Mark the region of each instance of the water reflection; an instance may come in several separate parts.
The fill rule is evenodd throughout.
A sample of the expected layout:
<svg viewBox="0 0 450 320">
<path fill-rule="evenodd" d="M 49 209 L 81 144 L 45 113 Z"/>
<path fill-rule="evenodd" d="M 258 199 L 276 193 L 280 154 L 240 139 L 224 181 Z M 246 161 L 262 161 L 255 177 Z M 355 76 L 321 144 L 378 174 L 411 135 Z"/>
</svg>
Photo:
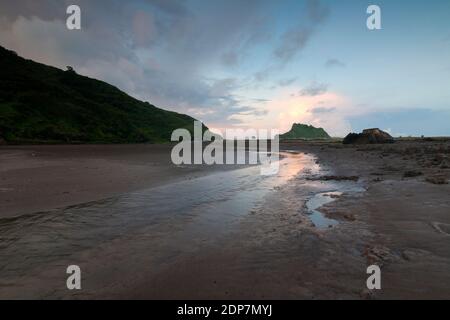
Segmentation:
<svg viewBox="0 0 450 320">
<path fill-rule="evenodd" d="M 333 201 L 343 193 L 341 192 L 327 192 L 323 193 L 319 193 L 314 196 L 308 200 L 306 204 L 307 212 L 312 222 L 316 228 L 320 229 L 324 229 L 333 227 L 337 225 L 338 221 L 328 218 L 321 212 L 318 209 L 328 203 Z"/>
</svg>

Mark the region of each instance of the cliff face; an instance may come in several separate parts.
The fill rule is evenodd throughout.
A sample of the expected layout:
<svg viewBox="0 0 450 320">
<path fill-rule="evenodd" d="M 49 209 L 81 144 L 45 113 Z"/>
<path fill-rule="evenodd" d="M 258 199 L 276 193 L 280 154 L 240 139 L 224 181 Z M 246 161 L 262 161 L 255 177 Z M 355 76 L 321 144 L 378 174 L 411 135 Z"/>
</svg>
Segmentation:
<svg viewBox="0 0 450 320">
<path fill-rule="evenodd" d="M 55 142 L 62 143 L 132 143 L 145 142 L 156 143 L 170 141 L 172 131 L 178 128 L 186 128 L 193 133 L 194 119 L 190 116 L 160 109 L 147 102 L 139 101 L 107 83 L 79 75 L 71 68 L 65 71 L 29 60 L 20 57 L 12 51 L 0 47 L 0 143 L 50 143 Z"/>
<path fill-rule="evenodd" d="M 293 124 L 292 129 L 288 132 L 282 135 L 280 135 L 280 139 L 284 140 L 301 139 L 329 139 L 331 138 L 326 131 L 322 128 L 315 128 L 314 126 L 302 124 Z"/>
</svg>

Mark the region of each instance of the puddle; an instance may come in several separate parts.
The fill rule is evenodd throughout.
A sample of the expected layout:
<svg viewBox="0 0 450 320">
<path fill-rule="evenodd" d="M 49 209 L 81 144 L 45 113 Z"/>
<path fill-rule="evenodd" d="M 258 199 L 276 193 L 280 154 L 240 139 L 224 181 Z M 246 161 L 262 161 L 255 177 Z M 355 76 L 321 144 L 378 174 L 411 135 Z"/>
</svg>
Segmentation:
<svg viewBox="0 0 450 320">
<path fill-rule="evenodd" d="M 319 193 L 314 196 L 306 202 L 307 213 L 310 219 L 316 228 L 321 229 L 326 229 L 334 227 L 338 224 L 337 220 L 327 218 L 324 214 L 317 209 L 328 203 L 335 201 L 338 197 L 342 195 L 342 192 L 337 192 L 329 192 Z"/>
</svg>

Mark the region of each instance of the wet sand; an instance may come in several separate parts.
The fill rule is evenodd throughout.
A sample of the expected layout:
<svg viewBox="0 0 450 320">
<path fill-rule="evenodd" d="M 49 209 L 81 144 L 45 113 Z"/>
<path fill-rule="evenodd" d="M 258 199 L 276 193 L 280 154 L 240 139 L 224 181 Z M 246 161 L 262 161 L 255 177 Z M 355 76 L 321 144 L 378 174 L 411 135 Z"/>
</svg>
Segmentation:
<svg viewBox="0 0 450 320">
<path fill-rule="evenodd" d="M 172 164 L 170 157 L 172 145 L 144 145 L 57 145 L 35 146 L 0 146 L 0 218 L 11 217 L 23 214 L 49 210 L 106 198 L 117 195 L 185 179 L 190 179 L 217 171 L 233 169 L 233 166 L 214 167 L 210 166 L 176 166 Z"/>
<path fill-rule="evenodd" d="M 11 204 L 6 211 L 2 203 L 2 215 L 6 217 L 22 212 L 38 211 L 113 196 L 108 200 L 13 220 L 2 220 L 2 243 L 0 247 L 3 263 L 1 267 L 3 276 L 0 280 L 0 298 L 53 298 L 226 299 L 335 299 L 450 298 L 450 213 L 449 184 L 433 184 L 449 177 L 447 164 L 450 148 L 449 142 L 402 141 L 393 145 L 373 146 L 345 146 L 335 143 L 293 143 L 282 145 L 283 149 L 301 152 L 287 159 L 279 180 L 253 180 L 256 171 L 237 170 L 227 173 L 221 168 L 174 168 L 165 162 L 168 147 L 114 146 L 98 147 L 86 154 L 78 149 L 94 147 L 25 147 L 0 152 L 2 159 L 11 159 L 8 169 L 1 168 L 2 188 L 13 188 L 21 183 L 20 177 L 31 179 L 16 197 L 28 201 Z M 335 200 L 316 210 L 338 223 L 327 228 L 315 226 L 309 215 L 308 203 L 318 195 L 331 197 Z M 71 263 L 79 264 L 83 271 L 83 290 L 74 293 L 65 289 L 65 267 Z M 68 201 L 50 199 L 58 189 L 73 190 L 73 180 L 87 188 L 92 178 L 95 193 L 86 199 L 77 191 Z M 366 290 L 366 266 L 376 263 L 382 267 L 382 291 Z M 52 185 L 59 176 L 60 187 L 41 194 L 43 203 L 36 203 L 30 196 L 41 191 L 39 169 L 42 162 Z M 164 216 L 148 215 L 146 210 L 158 212 L 158 194 L 173 194 L 170 188 L 180 191 L 167 202 L 168 213 Z M 96 177 L 88 166 L 95 161 L 110 164 L 110 172 L 102 168 Z M 210 185 L 218 189 L 219 198 L 205 196 L 199 186 Z M 203 199 L 183 199 L 183 188 L 199 193 Z M 65 180 L 63 172 L 69 162 L 75 173 Z M 109 189 L 109 178 L 127 182 Z M 37 163 L 29 154 L 31 149 L 39 154 Z M 129 212 L 129 220 L 121 220 L 123 211 Z M 133 180 L 138 176 L 147 177 L 138 183 Z M 154 165 L 149 168 L 144 165 L 149 160 Z M 85 230 L 77 238 L 75 230 Z M 61 173 L 52 175 L 60 165 Z M 176 206 L 177 202 L 185 205 L 180 209 Z M 153 148 L 163 148 L 158 154 Z"/>
<path fill-rule="evenodd" d="M 450 180 L 450 141 L 446 139 L 439 139 L 435 141 L 411 140 L 406 139 L 391 145 L 344 146 L 339 144 L 310 144 L 293 146 L 293 149 L 309 150 L 317 155 L 322 165 L 332 168 L 335 175 L 357 176 L 366 190 L 362 196 L 343 195 L 340 199 L 322 208 L 328 217 L 347 221 L 355 238 L 365 239 L 363 247 L 358 248 L 364 258 L 366 265 L 377 264 L 382 267 L 382 290 L 373 292 L 362 290 L 361 298 L 399 299 L 450 299 L 450 185 L 446 183 Z"/>
</svg>

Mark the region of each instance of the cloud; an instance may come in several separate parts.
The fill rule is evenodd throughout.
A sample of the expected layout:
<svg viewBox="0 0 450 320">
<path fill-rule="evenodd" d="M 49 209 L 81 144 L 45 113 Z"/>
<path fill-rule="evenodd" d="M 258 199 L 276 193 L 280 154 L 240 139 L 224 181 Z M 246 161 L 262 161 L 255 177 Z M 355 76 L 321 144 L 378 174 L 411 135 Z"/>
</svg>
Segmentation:
<svg viewBox="0 0 450 320">
<path fill-rule="evenodd" d="M 71 0 L 54 1 L 50 0 L 36 1 L 25 0 L 16 2 L 0 1 L 0 18 L 1 23 L 0 36 L 3 45 L 11 47 L 23 55 L 34 60 L 61 67 L 67 64 L 72 64 L 79 69 L 87 62 L 93 60 L 100 60 L 110 62 L 123 58 L 136 60 L 136 54 L 134 50 L 138 47 L 161 44 L 165 39 L 163 33 L 164 29 L 177 28 L 177 23 L 186 20 L 184 16 L 171 16 L 158 10 L 147 12 L 139 10 L 134 7 L 140 1 L 132 0 L 126 2 L 114 0 L 107 1 L 103 0 L 92 1 L 86 0 L 69 1 Z M 70 31 L 65 28 L 66 10 L 67 6 L 74 3 L 81 7 L 82 27 L 81 31 Z M 147 0 L 148 4 L 155 2 Z"/>
<path fill-rule="evenodd" d="M 225 66 L 232 67 L 234 67 L 238 65 L 238 54 L 235 52 L 227 52 L 223 54 L 221 58 L 222 62 Z"/>
<path fill-rule="evenodd" d="M 241 107 L 237 110 L 239 115 L 252 116 L 264 116 L 268 114 L 268 110 L 261 110 L 254 107 Z"/>
<path fill-rule="evenodd" d="M 251 100 L 255 101 L 253 102 L 257 102 L 264 103 L 272 101 L 269 99 L 259 98 L 255 98 Z"/>
<path fill-rule="evenodd" d="M 54 20 L 57 16 L 61 21 L 65 16 L 65 12 L 68 5 L 68 1 L 62 0 L 47 0 L 43 1 L 27 0 L 23 0 L 19 1 L 0 1 L 0 15 L 7 18 L 11 21 L 13 21 L 20 16 L 25 18 L 38 17 L 45 21 Z M 74 2 L 73 4 L 79 4 Z"/>
<path fill-rule="evenodd" d="M 324 22 L 329 15 L 330 11 L 328 7 L 327 6 L 323 6 L 319 0 L 308 0 L 306 4 L 309 18 L 313 23 L 320 23 Z"/>
<path fill-rule="evenodd" d="M 187 11 L 187 10 L 182 0 L 146 0 L 144 1 L 156 7 L 169 14 L 180 16 L 181 15 L 185 15 Z"/>
<path fill-rule="evenodd" d="M 290 30 L 283 34 L 281 40 L 281 44 L 276 48 L 274 52 L 275 56 L 283 62 L 288 62 L 294 58 L 298 52 L 304 49 L 312 34 L 312 29 L 306 28 L 299 28 Z"/>
<path fill-rule="evenodd" d="M 265 81 L 269 76 L 271 72 L 271 71 L 268 67 L 267 69 L 260 71 L 256 72 L 254 75 L 254 80 L 260 82 Z"/>
<path fill-rule="evenodd" d="M 317 107 L 309 110 L 307 111 L 314 114 L 318 114 L 329 113 L 333 112 L 337 110 L 335 107 L 325 108 L 327 107 Z"/>
<path fill-rule="evenodd" d="M 70 5 L 74 4 L 80 6 L 82 10 L 83 17 L 87 19 L 91 22 L 95 20 L 100 20 L 105 22 L 110 19 L 112 13 L 117 20 L 114 22 L 124 22 L 120 17 L 124 13 L 123 9 L 130 7 L 124 1 L 118 0 L 98 0 L 94 1 L 90 0 L 22 0 L 18 1 L 0 1 L 0 11 L 1 15 L 8 18 L 13 21 L 20 16 L 28 19 L 34 17 L 38 18 L 45 21 L 52 21 L 56 20 L 65 21 L 66 17 L 66 8 Z M 137 4 L 144 3 L 155 9 L 168 15 L 176 16 L 180 17 L 186 15 L 188 11 L 185 5 L 184 1 L 178 0 L 129 0 L 128 2 L 133 6 Z M 103 15 L 99 14 L 101 12 L 108 13 Z"/>
<path fill-rule="evenodd" d="M 296 80 L 297 82 L 297 77 L 293 77 L 295 78 L 290 78 L 282 79 L 278 81 L 279 86 L 284 87 L 292 85 Z"/>
<path fill-rule="evenodd" d="M 323 83 L 313 82 L 311 84 L 301 90 L 300 89 L 299 95 L 302 96 L 312 96 L 312 97 L 321 95 L 327 92 L 328 88 L 328 85 Z"/>
<path fill-rule="evenodd" d="M 133 30 L 132 35 L 133 33 L 133 39 L 137 47 L 146 47 L 151 45 L 152 40 L 156 38 L 156 34 L 157 30 L 153 16 L 146 12 L 139 10 L 141 11 L 137 11 L 133 18 L 133 27 L 132 25 Z"/>
<path fill-rule="evenodd" d="M 308 0 L 306 3 L 306 9 L 307 25 L 298 25 L 288 30 L 281 35 L 280 44 L 274 49 L 274 55 L 283 63 L 287 63 L 297 56 L 297 54 L 303 50 L 309 42 L 317 27 L 325 21 L 329 14 L 329 9 L 321 4 L 320 0 Z"/>
<path fill-rule="evenodd" d="M 325 62 L 325 66 L 328 68 L 339 67 L 346 67 L 346 64 L 343 62 L 337 59 L 332 58 L 334 59 L 329 59 Z"/>
</svg>

